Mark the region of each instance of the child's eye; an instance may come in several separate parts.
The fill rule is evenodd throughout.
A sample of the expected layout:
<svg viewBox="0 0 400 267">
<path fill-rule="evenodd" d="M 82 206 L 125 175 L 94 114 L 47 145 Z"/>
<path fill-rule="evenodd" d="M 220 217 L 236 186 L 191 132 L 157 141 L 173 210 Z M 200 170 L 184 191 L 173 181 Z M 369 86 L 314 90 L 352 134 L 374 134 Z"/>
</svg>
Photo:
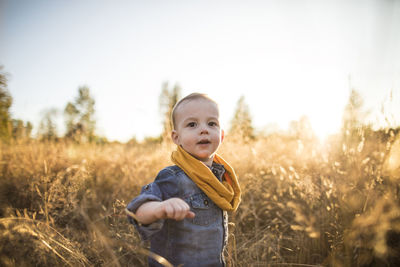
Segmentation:
<svg viewBox="0 0 400 267">
<path fill-rule="evenodd" d="M 211 126 L 217 126 L 219 125 L 215 122 L 209 122 L 208 125 Z"/>
<path fill-rule="evenodd" d="M 196 125 L 196 123 L 194 122 L 190 122 L 186 125 L 189 127 L 195 127 Z"/>
</svg>

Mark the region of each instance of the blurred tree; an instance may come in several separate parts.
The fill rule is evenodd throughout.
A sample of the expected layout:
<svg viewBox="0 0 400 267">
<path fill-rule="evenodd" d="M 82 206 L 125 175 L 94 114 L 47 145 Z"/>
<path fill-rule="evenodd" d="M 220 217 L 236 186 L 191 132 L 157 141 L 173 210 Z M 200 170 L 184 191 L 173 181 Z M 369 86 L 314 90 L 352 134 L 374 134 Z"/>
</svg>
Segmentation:
<svg viewBox="0 0 400 267">
<path fill-rule="evenodd" d="M 49 108 L 51 109 L 47 109 L 42 112 L 42 118 L 40 124 L 39 123 L 38 135 L 41 140 L 44 140 L 53 141 L 57 139 L 57 127 L 55 121 L 57 119 L 55 119 L 58 113 L 57 109 L 53 108 Z"/>
<path fill-rule="evenodd" d="M 33 126 L 31 122 L 30 123 L 29 121 L 25 123 L 25 137 L 30 138 L 32 133 Z"/>
<path fill-rule="evenodd" d="M 78 91 L 80 93 L 79 94 L 76 100 L 76 106 L 80 112 L 81 118 L 80 116 L 80 121 L 85 131 L 85 134 L 89 139 L 90 142 L 94 135 L 96 124 L 96 122 L 94 117 L 95 109 L 94 110 L 95 101 L 91 95 L 88 87 L 84 86 L 85 87 L 80 87 Z"/>
<path fill-rule="evenodd" d="M 31 137 L 31 133 L 33 128 L 33 126 L 29 121 L 25 123 L 24 122 L 23 120 L 17 119 L 12 119 L 11 123 L 12 125 L 12 135 L 14 139 L 26 139 Z"/>
<path fill-rule="evenodd" d="M 8 140 L 11 136 L 11 131 L 12 133 L 11 126 L 12 128 L 11 122 L 11 118 L 9 110 L 12 104 L 12 98 L 8 91 L 7 86 L 8 79 L 7 78 L 7 73 L 3 72 L 3 66 L 0 66 L 0 140 L 4 140 L 2 141 Z"/>
<path fill-rule="evenodd" d="M 342 141 L 344 145 L 348 148 L 353 144 L 358 144 L 364 137 L 365 119 L 368 113 L 364 109 L 363 111 L 363 106 L 364 102 L 360 94 L 355 90 L 351 89 L 348 101 L 345 107 L 342 119 L 342 127 L 341 131 L 342 135 Z"/>
<path fill-rule="evenodd" d="M 252 125 L 252 119 L 250 113 L 249 108 L 245 101 L 245 97 L 241 96 L 237 102 L 236 107 L 233 118 L 231 121 L 231 126 L 229 132 L 229 134 L 235 138 L 241 139 L 241 140 L 246 142 L 255 139 L 254 131 L 254 127 Z"/>
<path fill-rule="evenodd" d="M 290 135 L 298 139 L 305 141 L 309 141 L 314 139 L 315 138 L 315 134 L 312 128 L 311 123 L 308 117 L 307 116 L 303 116 L 297 121 L 291 121 L 289 127 L 289 131 Z"/>
<path fill-rule="evenodd" d="M 349 98 L 344 110 L 342 122 L 342 130 L 353 129 L 355 129 L 361 127 L 366 116 L 366 112 L 362 110 L 364 101 L 363 100 L 361 96 L 356 90 L 352 89 L 350 93 Z"/>
<path fill-rule="evenodd" d="M 78 88 L 78 95 L 73 103 L 68 102 L 64 110 L 65 121 L 66 125 L 66 137 L 81 142 L 92 142 L 96 140 L 95 135 L 96 121 L 94 117 L 95 111 L 95 102 L 94 98 L 90 94 L 90 90 L 88 86 L 83 86 Z"/>
<path fill-rule="evenodd" d="M 169 136 L 172 131 L 172 127 L 171 116 L 172 110 L 175 105 L 179 100 L 181 97 L 181 87 L 177 84 L 171 89 L 168 88 L 168 82 L 165 82 L 162 87 L 162 90 L 159 98 L 160 112 L 163 119 L 162 123 L 163 123 L 162 141 L 166 141 L 170 140 Z"/>
<path fill-rule="evenodd" d="M 64 115 L 66 126 L 66 131 L 67 135 L 73 132 L 75 128 L 79 121 L 79 112 L 75 106 L 75 105 L 70 102 L 68 102 L 64 110 Z"/>
<path fill-rule="evenodd" d="M 136 137 L 137 136 L 134 136 L 125 143 L 129 146 L 135 146 L 139 144 L 139 142 Z"/>
</svg>

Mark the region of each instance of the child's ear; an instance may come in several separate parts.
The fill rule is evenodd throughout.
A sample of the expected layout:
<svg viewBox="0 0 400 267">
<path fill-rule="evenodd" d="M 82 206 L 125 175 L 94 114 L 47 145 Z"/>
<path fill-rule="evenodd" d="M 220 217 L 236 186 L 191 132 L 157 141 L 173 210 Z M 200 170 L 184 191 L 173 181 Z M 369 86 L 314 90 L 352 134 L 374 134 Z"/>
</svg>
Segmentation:
<svg viewBox="0 0 400 267">
<path fill-rule="evenodd" d="M 223 142 L 224 138 L 224 130 L 221 129 L 221 144 Z"/>
<path fill-rule="evenodd" d="M 173 142 L 177 145 L 179 145 L 178 141 L 178 137 L 179 137 L 177 132 L 176 130 L 172 130 L 171 134 L 171 138 Z"/>
</svg>

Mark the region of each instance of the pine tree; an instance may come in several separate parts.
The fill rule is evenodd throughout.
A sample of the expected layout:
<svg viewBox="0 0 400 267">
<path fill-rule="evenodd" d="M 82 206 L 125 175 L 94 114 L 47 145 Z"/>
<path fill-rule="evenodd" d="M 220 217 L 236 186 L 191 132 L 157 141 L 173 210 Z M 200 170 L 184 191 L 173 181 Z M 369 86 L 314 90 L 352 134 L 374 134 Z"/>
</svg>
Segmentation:
<svg viewBox="0 0 400 267">
<path fill-rule="evenodd" d="M 228 133 L 235 138 L 239 139 L 246 142 L 255 139 L 254 131 L 254 127 L 252 125 L 252 119 L 250 113 L 249 108 L 245 101 L 245 97 L 241 96 L 238 101 L 236 107 L 233 118 L 231 121 L 231 127 Z"/>
<path fill-rule="evenodd" d="M 363 105 L 363 100 L 361 96 L 356 90 L 352 89 L 350 93 L 350 95 L 344 111 L 342 122 L 343 122 L 342 126 L 342 130 L 348 130 L 355 129 L 361 126 L 362 125 L 362 121 L 365 117 L 365 113 L 362 109 Z"/>
<path fill-rule="evenodd" d="M 11 118 L 9 110 L 12 104 L 12 98 L 8 91 L 7 86 L 8 79 L 7 78 L 7 74 L 2 71 L 4 67 L 0 66 L 0 140 L 6 141 L 7 140 L 11 137 L 12 127 L 11 122 Z"/>
<path fill-rule="evenodd" d="M 161 93 L 159 98 L 160 112 L 163 118 L 162 125 L 163 123 L 162 141 L 166 141 L 170 140 L 169 135 L 170 137 L 170 134 L 173 129 L 172 121 L 171 120 L 171 116 L 173 108 L 177 102 L 178 102 L 181 97 L 181 90 L 180 86 L 176 84 L 172 89 L 168 89 L 168 84 L 167 82 L 163 84 Z"/>
<path fill-rule="evenodd" d="M 33 128 L 33 126 L 29 121 L 25 123 L 24 122 L 23 120 L 17 119 L 13 119 L 11 120 L 12 128 L 12 137 L 15 139 L 28 139 L 31 137 L 31 133 Z"/>
<path fill-rule="evenodd" d="M 349 97 L 347 105 L 345 107 L 342 120 L 342 136 L 343 144 L 349 147 L 352 145 L 357 144 L 362 140 L 363 136 L 363 128 L 365 117 L 367 116 L 367 112 L 363 110 L 363 106 L 364 102 L 360 94 L 356 90 L 352 89 Z"/>
<path fill-rule="evenodd" d="M 44 111 L 42 119 L 39 125 L 38 133 L 41 140 L 45 140 L 52 141 L 57 139 L 57 127 L 55 122 L 55 118 L 58 112 L 56 108 L 51 108 Z"/>
<path fill-rule="evenodd" d="M 301 116 L 299 120 L 297 121 L 291 121 L 289 127 L 289 132 L 291 136 L 303 141 L 310 141 L 314 139 L 316 137 L 311 125 L 311 123 L 308 117 L 306 116 Z"/>
<path fill-rule="evenodd" d="M 91 96 L 89 87 L 83 86 L 78 89 L 78 95 L 73 103 L 69 101 L 64 110 L 65 121 L 66 125 L 66 137 L 81 142 L 91 142 L 95 140 L 96 121 L 94 116 L 95 112 L 95 99 Z"/>
<path fill-rule="evenodd" d="M 66 131 L 67 135 L 71 135 L 71 133 L 73 133 L 75 128 L 79 121 L 79 112 L 73 103 L 69 102 L 68 102 L 64 110 L 64 115 L 66 127 Z"/>
</svg>

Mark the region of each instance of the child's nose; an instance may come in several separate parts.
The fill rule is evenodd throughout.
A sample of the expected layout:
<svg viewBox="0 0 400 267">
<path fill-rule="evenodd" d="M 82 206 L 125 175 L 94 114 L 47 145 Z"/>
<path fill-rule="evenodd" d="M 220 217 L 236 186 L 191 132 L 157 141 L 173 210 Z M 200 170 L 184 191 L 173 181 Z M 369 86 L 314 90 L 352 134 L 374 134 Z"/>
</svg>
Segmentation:
<svg viewBox="0 0 400 267">
<path fill-rule="evenodd" d="M 207 134 L 208 132 L 208 131 L 207 127 L 203 125 L 201 128 L 201 129 L 200 133 L 203 134 Z"/>
</svg>

